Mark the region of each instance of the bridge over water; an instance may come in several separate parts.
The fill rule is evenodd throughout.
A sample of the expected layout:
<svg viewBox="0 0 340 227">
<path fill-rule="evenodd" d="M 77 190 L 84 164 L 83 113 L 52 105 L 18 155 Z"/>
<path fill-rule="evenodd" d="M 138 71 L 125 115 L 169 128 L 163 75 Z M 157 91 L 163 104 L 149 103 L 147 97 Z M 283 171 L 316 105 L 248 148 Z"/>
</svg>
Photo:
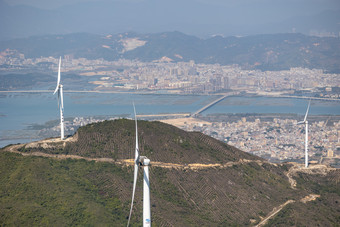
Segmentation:
<svg viewBox="0 0 340 227">
<path fill-rule="evenodd" d="M 194 117 L 204 111 L 221 101 L 227 97 L 230 96 L 239 94 L 239 92 L 232 92 L 227 94 L 226 94 L 219 98 L 211 102 L 197 111 L 192 114 L 191 113 L 191 117 Z"/>
</svg>

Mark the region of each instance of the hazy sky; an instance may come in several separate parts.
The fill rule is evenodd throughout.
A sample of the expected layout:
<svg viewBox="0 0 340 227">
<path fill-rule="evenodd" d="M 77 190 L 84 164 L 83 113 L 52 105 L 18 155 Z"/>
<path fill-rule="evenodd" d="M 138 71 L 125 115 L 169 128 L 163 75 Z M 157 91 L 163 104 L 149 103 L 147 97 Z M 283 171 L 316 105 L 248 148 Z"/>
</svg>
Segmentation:
<svg viewBox="0 0 340 227">
<path fill-rule="evenodd" d="M 208 36 L 216 34 L 231 35 L 250 35 L 254 34 L 296 32 L 308 34 L 315 31 L 320 32 L 331 32 L 338 34 L 340 30 L 340 18 L 335 10 L 340 10 L 340 0 L 52 0 L 0 0 L 12 6 L 25 5 L 36 7 L 45 10 L 40 10 L 24 7 L 10 7 L 11 10 L 2 12 L 3 16 L 0 20 L 0 29 L 3 25 L 3 36 L 26 36 L 39 34 L 80 32 L 101 33 L 133 31 L 141 33 L 150 33 L 168 31 L 177 31 L 200 36 Z M 6 18 L 13 18 L 6 22 Z M 333 10 L 332 12 L 324 10 Z"/>
<path fill-rule="evenodd" d="M 244 8 L 251 7 L 257 5 L 263 7 L 268 7 L 268 9 L 275 7 L 291 8 L 291 10 L 305 10 L 307 13 L 322 9 L 340 9 L 340 0 L 195 0 L 208 4 L 212 4 L 224 6 L 229 7 L 237 6 L 241 6 L 241 4 Z M 48 9 L 52 9 L 71 4 L 83 2 L 87 2 L 104 1 L 102 0 L 43 0 L 3 0 L 11 5 L 18 5 L 22 4 L 29 5 L 40 8 Z M 156 1 L 154 0 L 105 0 L 108 1 L 128 1 L 132 2 L 151 1 Z M 158 1 L 174 1 L 172 0 L 155 0 Z M 184 2 L 187 0 L 181 0 Z"/>
</svg>

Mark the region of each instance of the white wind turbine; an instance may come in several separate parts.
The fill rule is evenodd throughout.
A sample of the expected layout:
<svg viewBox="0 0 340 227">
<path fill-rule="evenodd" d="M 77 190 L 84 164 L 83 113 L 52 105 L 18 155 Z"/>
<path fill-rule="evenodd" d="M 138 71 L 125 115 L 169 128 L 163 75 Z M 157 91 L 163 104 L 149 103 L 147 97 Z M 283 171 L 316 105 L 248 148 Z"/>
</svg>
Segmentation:
<svg viewBox="0 0 340 227">
<path fill-rule="evenodd" d="M 149 167 L 150 161 L 147 157 L 139 155 L 138 138 L 137 118 L 136 115 L 135 105 L 133 103 L 135 117 L 136 143 L 135 151 L 134 168 L 134 177 L 133 186 L 132 199 L 128 222 L 127 226 L 129 226 L 130 221 L 133 208 L 134 199 L 137 180 L 139 166 L 143 166 L 143 176 L 144 174 L 143 181 L 143 227 L 150 227 L 151 225 L 151 219 L 150 198 L 150 192 L 149 171 Z"/>
<path fill-rule="evenodd" d="M 305 124 L 305 167 L 307 168 L 309 163 L 308 162 L 308 123 L 307 118 L 310 106 L 311 100 L 309 100 L 309 101 L 306 113 L 303 121 L 301 121 L 297 123 L 298 125 L 301 124 Z"/>
<path fill-rule="evenodd" d="M 58 76 L 57 85 L 55 90 L 53 94 L 54 95 L 57 91 L 58 93 L 58 106 L 60 110 L 60 123 L 61 135 L 60 137 L 62 141 L 64 138 L 64 120 L 63 113 L 64 109 L 63 102 L 63 86 L 64 85 L 60 84 L 60 76 L 61 60 L 61 56 L 59 60 Z"/>
</svg>

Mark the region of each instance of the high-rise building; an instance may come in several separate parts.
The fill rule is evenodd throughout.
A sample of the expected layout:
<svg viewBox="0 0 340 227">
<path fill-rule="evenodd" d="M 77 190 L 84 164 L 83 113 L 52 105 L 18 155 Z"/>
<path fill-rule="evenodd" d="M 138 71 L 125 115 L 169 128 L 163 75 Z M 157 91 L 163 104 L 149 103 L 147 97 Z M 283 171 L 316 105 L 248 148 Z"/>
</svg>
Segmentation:
<svg viewBox="0 0 340 227">
<path fill-rule="evenodd" d="M 327 152 L 327 157 L 333 157 L 334 155 L 334 154 L 333 150 L 329 149 Z"/>
<path fill-rule="evenodd" d="M 229 82 L 229 78 L 227 77 L 223 77 L 223 89 L 230 89 Z"/>
</svg>

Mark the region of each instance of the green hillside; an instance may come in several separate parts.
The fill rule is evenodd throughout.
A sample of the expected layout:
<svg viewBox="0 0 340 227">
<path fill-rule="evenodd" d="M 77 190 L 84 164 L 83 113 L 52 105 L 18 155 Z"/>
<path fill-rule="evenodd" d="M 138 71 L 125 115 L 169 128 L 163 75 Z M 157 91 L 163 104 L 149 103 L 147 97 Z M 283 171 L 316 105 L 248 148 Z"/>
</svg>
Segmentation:
<svg viewBox="0 0 340 227">
<path fill-rule="evenodd" d="M 114 177 L 123 179 L 128 177 L 127 170 L 105 163 L 100 163 L 81 161 L 75 161 L 70 159 L 61 161 L 38 157 L 24 157 L 19 155 L 2 152 L 0 154 L 0 226 L 63 226 L 88 225 L 92 226 L 99 223 L 108 226 L 124 224 L 128 204 L 120 201 L 117 194 L 106 194 L 105 190 L 102 185 L 114 175 Z"/>
<path fill-rule="evenodd" d="M 172 126 L 158 122 L 138 121 L 139 136 L 141 153 L 151 159 L 150 179 L 153 226 L 251 226 L 257 224 L 275 208 L 290 200 L 294 201 L 283 208 L 274 218 L 269 220 L 268 225 L 277 226 L 293 225 L 298 226 L 336 226 L 340 216 L 340 190 L 338 186 L 340 179 L 340 170 L 327 169 L 308 171 L 297 171 L 294 177 L 297 184 L 294 189 L 286 174 L 292 166 L 288 164 L 278 165 L 268 163 L 262 159 L 251 155 L 197 132 L 186 132 Z M 105 226 L 126 226 L 131 196 L 134 167 L 122 164 L 121 160 L 133 157 L 135 142 L 134 121 L 124 119 L 93 124 L 80 128 L 75 136 L 69 142 L 43 142 L 18 146 L 25 156 L 9 152 L 16 152 L 15 147 L 8 146 L 0 151 L 0 225 L 25 226 L 68 226 L 72 225 Z M 132 226 L 142 226 L 142 170 L 139 175 L 132 221 Z M 304 203 L 300 200 L 311 194 L 318 194 L 318 199 Z M 87 160 L 75 159 L 79 156 L 86 157 Z M 217 164 L 209 168 L 208 164 Z M 307 221 L 307 215 L 313 217 Z"/>
</svg>

